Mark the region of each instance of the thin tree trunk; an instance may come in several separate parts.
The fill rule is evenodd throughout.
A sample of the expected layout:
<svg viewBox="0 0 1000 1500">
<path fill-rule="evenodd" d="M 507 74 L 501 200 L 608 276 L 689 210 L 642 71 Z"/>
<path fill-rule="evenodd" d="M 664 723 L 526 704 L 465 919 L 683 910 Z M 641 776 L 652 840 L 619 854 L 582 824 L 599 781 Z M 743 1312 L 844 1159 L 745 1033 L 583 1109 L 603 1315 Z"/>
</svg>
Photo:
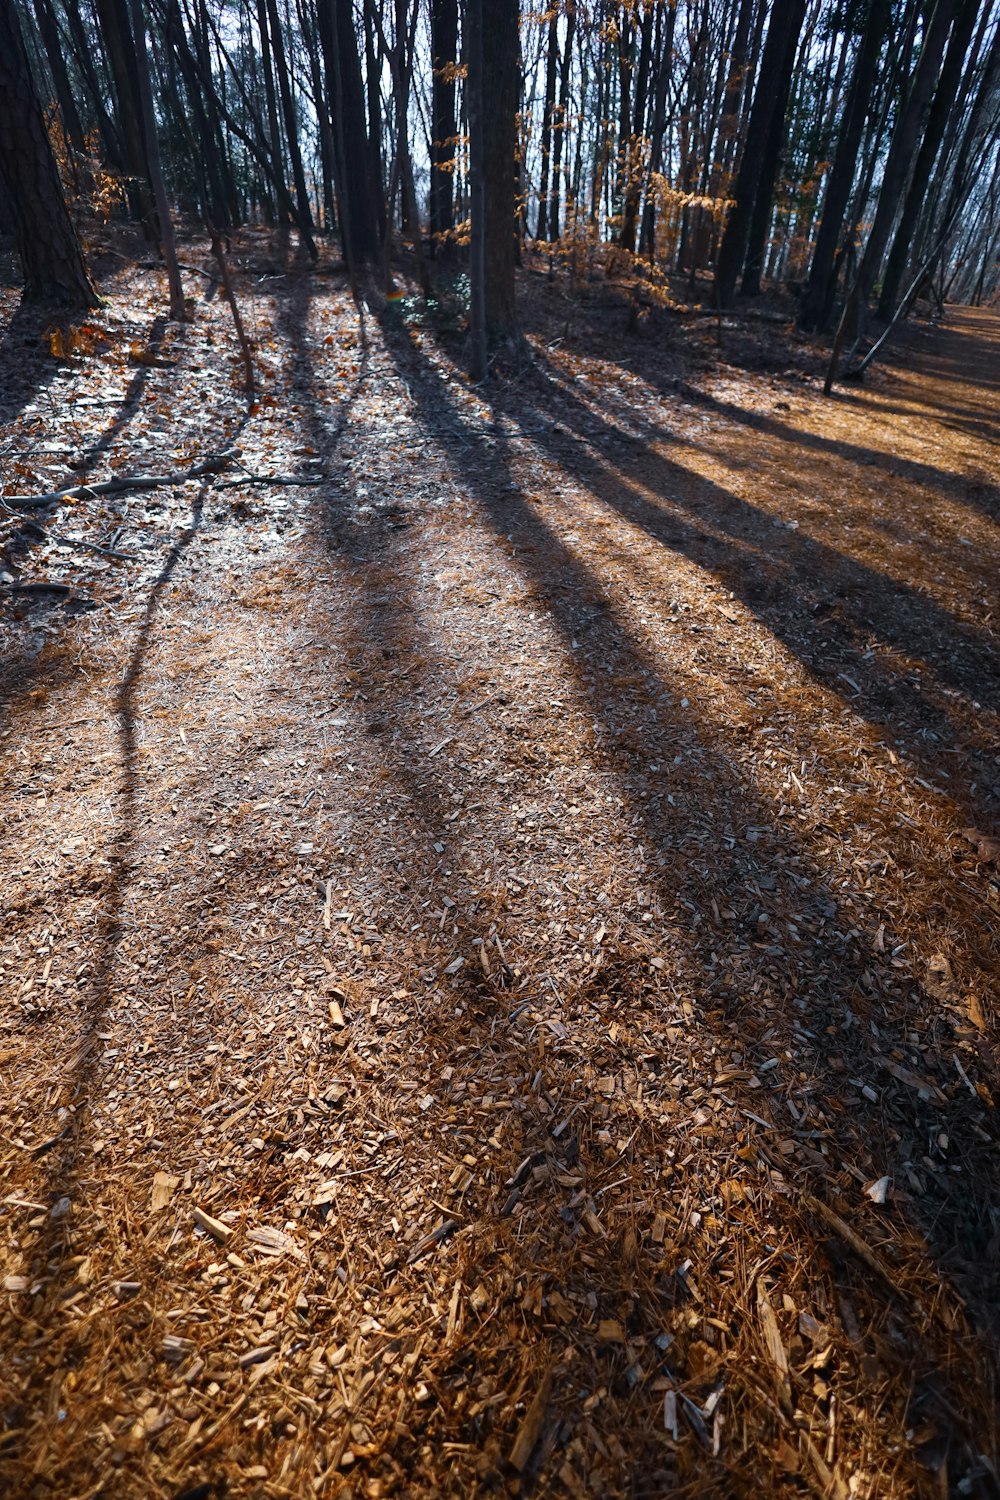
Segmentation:
<svg viewBox="0 0 1000 1500">
<path fill-rule="evenodd" d="M 758 296 L 761 290 L 761 273 L 772 212 L 775 184 L 786 136 L 786 110 L 792 82 L 797 49 L 798 37 L 790 32 L 782 67 L 775 85 L 777 98 L 762 158 L 749 230 L 741 289 L 744 296 Z"/>
<path fill-rule="evenodd" d="M 177 258 L 173 227 L 162 170 L 157 126 L 154 111 L 149 67 L 145 21 L 141 0 L 130 0 L 132 30 L 136 44 L 136 79 L 144 128 L 147 171 L 156 209 L 158 231 L 167 272 L 169 293 L 169 317 L 176 321 L 186 321 L 183 289 Z"/>
<path fill-rule="evenodd" d="M 381 244 L 377 212 L 379 195 L 373 181 L 371 148 L 365 130 L 365 95 L 355 31 L 351 0 L 318 0 L 319 27 L 327 78 L 327 94 L 331 104 L 335 150 L 335 171 L 340 224 L 345 256 L 349 266 L 376 259 Z"/>
<path fill-rule="evenodd" d="M 267 6 L 275 67 L 285 128 L 285 133 L 299 213 L 300 223 L 312 228 L 313 222 L 298 136 L 299 132 L 276 0 L 267 0 Z M 315 245 L 311 249 L 312 258 L 316 258 Z"/>
<path fill-rule="evenodd" d="M 469 50 L 470 100 L 475 112 L 469 123 L 479 176 L 473 195 L 473 226 L 477 236 L 472 269 L 482 282 L 482 317 L 487 347 L 518 340 L 515 288 L 517 145 L 519 11 L 517 0 L 470 0 L 469 17 L 481 30 Z M 480 355 L 474 338 L 474 365 L 478 366 Z"/>
<path fill-rule="evenodd" d="M 51 0 L 35 0 L 34 9 L 43 45 L 55 88 L 67 141 L 75 154 L 82 155 L 85 149 L 84 131 L 70 83 L 65 60 L 64 50 Z"/>
<path fill-rule="evenodd" d="M 640 49 L 634 89 L 632 129 L 629 169 L 625 187 L 620 242 L 623 248 L 631 253 L 635 252 L 640 201 L 642 188 L 641 149 L 645 141 L 645 126 L 647 114 L 654 16 L 654 0 L 644 0 L 640 32 Z"/>
<path fill-rule="evenodd" d="M 485 201 L 486 195 L 486 162 L 484 116 L 484 11 L 486 0 L 466 0 L 465 57 L 467 77 L 466 97 L 470 146 L 470 178 L 469 182 L 471 231 L 470 253 L 470 373 L 472 380 L 478 383 L 486 378 L 488 370 L 486 307 Z"/>
<path fill-rule="evenodd" d="M 279 124 L 267 11 L 266 0 L 257 0 L 257 24 L 260 48 L 261 67 L 263 76 L 268 138 L 271 156 L 274 164 L 275 185 L 279 202 L 287 193 L 285 178 L 282 145 Z"/>
<path fill-rule="evenodd" d="M 458 59 L 458 0 L 430 0 L 432 58 L 429 217 L 432 251 L 451 259 L 454 255 L 454 246 L 449 237 L 455 225 L 454 197 L 457 150 L 456 100 L 456 71 Z"/>
<path fill-rule="evenodd" d="M 151 204 L 146 187 L 147 176 L 143 137 L 141 104 L 138 89 L 136 48 L 126 7 L 126 0 L 96 0 L 96 8 L 100 19 L 102 36 L 106 47 L 113 84 L 118 132 L 123 148 L 125 167 L 131 179 L 129 195 L 133 211 L 149 229 Z"/>
<path fill-rule="evenodd" d="M 64 9 L 73 55 L 95 116 L 108 163 L 118 170 L 125 170 L 124 155 L 116 125 L 106 106 L 103 92 L 94 63 L 92 38 L 88 38 L 77 0 L 64 0 Z"/>
<path fill-rule="evenodd" d="M 575 0 L 567 0 L 566 11 L 566 31 L 560 68 L 558 113 L 553 123 L 552 173 L 550 197 L 551 201 L 547 225 L 550 243 L 560 237 L 561 230 L 562 164 L 567 127 L 570 75 L 576 14 Z"/>
<path fill-rule="evenodd" d="M 660 172 L 663 162 L 663 146 L 667 124 L 668 93 L 673 59 L 673 46 L 677 9 L 675 5 L 669 5 L 667 13 L 654 93 L 652 126 L 645 202 L 640 237 L 640 252 L 652 261 L 655 254 L 655 205 L 650 187 L 654 175 Z"/>
<path fill-rule="evenodd" d="M 558 60 L 558 8 L 554 6 L 549 17 L 548 30 L 544 104 L 543 111 L 538 212 L 535 238 L 542 243 L 551 239 L 548 223 L 549 197 L 549 181 L 554 122 Z"/>
<path fill-rule="evenodd" d="M 386 215 L 384 165 L 382 143 L 382 107 L 380 91 L 381 59 L 376 57 L 375 44 L 375 23 L 374 0 L 364 0 L 363 7 L 366 77 L 366 99 L 368 114 L 368 139 L 371 162 L 372 188 L 375 199 L 376 218 L 382 223 Z"/>
<path fill-rule="evenodd" d="M 927 31 L 908 96 L 897 120 L 884 170 L 872 227 L 867 241 L 851 299 L 852 310 L 848 323 L 848 337 L 855 337 L 859 329 L 859 318 L 879 275 L 888 239 L 901 199 L 910 179 L 915 153 L 924 129 L 948 34 L 957 6 L 957 0 L 937 0 Z"/>
</svg>

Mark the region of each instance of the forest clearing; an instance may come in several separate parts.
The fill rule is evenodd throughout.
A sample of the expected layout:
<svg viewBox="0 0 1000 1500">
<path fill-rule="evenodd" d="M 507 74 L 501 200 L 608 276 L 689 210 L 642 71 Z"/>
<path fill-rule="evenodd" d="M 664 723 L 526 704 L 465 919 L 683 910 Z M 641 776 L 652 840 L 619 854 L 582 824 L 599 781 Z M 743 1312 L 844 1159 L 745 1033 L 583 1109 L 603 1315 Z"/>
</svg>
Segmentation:
<svg viewBox="0 0 1000 1500">
<path fill-rule="evenodd" d="M 998 943 L 997 370 L 997 315 L 952 308 L 945 325 L 908 324 L 893 362 L 825 401 L 819 347 L 745 318 L 690 320 L 668 339 L 630 335 L 610 293 L 572 306 L 538 266 L 520 294 L 532 355 L 515 378 L 470 386 L 459 336 L 376 316 L 269 236 L 248 236 L 233 254 L 244 315 L 259 350 L 259 400 L 248 415 L 230 316 L 221 297 L 200 301 L 192 326 L 165 323 L 157 275 L 122 268 L 73 356 L 5 335 L 2 390 L 6 493 L 55 490 L 83 453 L 92 478 L 179 472 L 229 452 L 213 472 L 152 490 L 82 495 L 18 532 L 19 577 L 3 618 L 2 1161 L 4 1482 L 12 1495 L 473 1495 L 511 1488 L 566 1495 L 994 1494 L 998 1233 L 995 1035 Z"/>
</svg>

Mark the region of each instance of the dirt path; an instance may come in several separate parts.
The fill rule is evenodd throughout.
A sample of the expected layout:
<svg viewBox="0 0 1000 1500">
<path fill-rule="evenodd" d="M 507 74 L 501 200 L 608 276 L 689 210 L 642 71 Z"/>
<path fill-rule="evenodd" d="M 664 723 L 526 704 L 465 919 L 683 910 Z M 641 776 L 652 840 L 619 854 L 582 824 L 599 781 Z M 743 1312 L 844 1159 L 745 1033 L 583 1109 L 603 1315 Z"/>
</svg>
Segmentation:
<svg viewBox="0 0 1000 1500">
<path fill-rule="evenodd" d="M 956 311 L 945 330 L 912 329 L 891 371 L 827 404 L 795 363 L 769 377 L 717 359 L 711 331 L 669 351 L 621 339 L 597 318 L 562 340 L 560 309 L 537 291 L 534 365 L 483 402 L 430 331 L 361 318 L 336 279 L 261 264 L 243 283 L 271 399 L 247 420 L 218 381 L 233 352 L 223 311 L 208 303 L 184 335 L 157 325 L 130 283 L 100 324 L 97 352 L 8 387 L 5 491 L 68 483 L 67 459 L 89 458 L 88 476 L 187 462 L 237 442 L 250 471 L 325 476 L 315 487 L 226 489 L 211 481 L 59 509 L 54 528 L 137 554 L 129 563 L 19 535 L 7 553 L 11 573 L 69 582 L 71 621 L 42 596 L 14 595 L 1 714 L 2 882 L 0 1471 L 13 1495 L 475 1495 L 522 1482 L 547 1495 L 996 1494 L 995 1365 L 1000 1234 L 994 1097 L 998 951 L 997 846 L 968 837 L 999 833 L 997 317 Z M 738 329 L 723 331 L 723 356 L 744 357 Z"/>
</svg>

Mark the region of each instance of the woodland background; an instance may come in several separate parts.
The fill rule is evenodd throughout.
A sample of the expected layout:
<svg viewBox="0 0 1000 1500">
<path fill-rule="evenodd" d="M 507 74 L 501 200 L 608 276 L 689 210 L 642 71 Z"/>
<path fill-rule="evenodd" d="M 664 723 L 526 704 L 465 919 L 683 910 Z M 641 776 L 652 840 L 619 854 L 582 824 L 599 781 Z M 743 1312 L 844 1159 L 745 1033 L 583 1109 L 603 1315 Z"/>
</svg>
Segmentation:
<svg viewBox="0 0 1000 1500">
<path fill-rule="evenodd" d="M 402 237 L 412 245 L 424 294 L 454 289 L 458 267 L 472 275 L 457 291 L 471 309 L 474 351 L 517 335 L 513 268 L 527 245 L 545 251 L 577 281 L 600 269 L 628 283 L 637 309 L 686 301 L 721 309 L 775 281 L 793 288 L 803 330 L 838 329 L 857 346 L 872 296 L 883 321 L 905 311 L 919 290 L 972 303 L 994 297 L 1000 284 L 1000 16 L 990 0 L 610 0 L 523 11 L 509 0 L 255 0 L 5 0 L 0 13 L 0 226 L 14 229 L 29 297 L 93 300 L 64 207 L 139 220 L 172 263 L 171 210 L 225 235 L 244 223 L 294 223 L 311 258 L 319 236 L 336 231 L 349 265 L 374 264 L 391 294 L 393 245 Z M 171 277 L 172 311 L 184 316 L 177 273 Z"/>
</svg>

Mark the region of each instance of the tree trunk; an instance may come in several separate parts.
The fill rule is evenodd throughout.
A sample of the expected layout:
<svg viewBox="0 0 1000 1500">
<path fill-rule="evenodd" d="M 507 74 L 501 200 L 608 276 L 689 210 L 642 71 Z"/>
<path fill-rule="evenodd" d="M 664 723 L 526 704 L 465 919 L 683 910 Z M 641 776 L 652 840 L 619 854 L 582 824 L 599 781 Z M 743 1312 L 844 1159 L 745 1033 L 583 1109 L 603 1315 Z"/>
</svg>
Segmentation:
<svg viewBox="0 0 1000 1500">
<path fill-rule="evenodd" d="M 204 90 L 200 85 L 197 63 L 178 6 L 174 0 L 161 20 L 166 38 L 173 49 L 182 78 L 189 108 L 200 143 L 201 160 L 199 165 L 204 184 L 204 214 L 216 228 L 226 228 L 235 221 L 235 187 L 225 151 L 225 145 L 217 110 L 214 90 Z"/>
<path fill-rule="evenodd" d="M 676 5 L 669 5 L 667 12 L 654 92 L 653 111 L 646 196 L 640 235 L 640 252 L 652 261 L 655 254 L 655 204 L 649 189 L 653 176 L 661 170 L 664 138 L 666 133 L 668 92 L 673 58 L 673 43 L 677 10 Z"/>
<path fill-rule="evenodd" d="M 322 76 L 318 42 L 313 25 L 313 14 L 301 0 L 297 0 L 298 15 L 309 66 L 313 101 L 318 123 L 322 185 L 322 201 L 325 228 L 329 230 L 333 225 L 335 218 L 335 198 L 333 185 L 334 165 L 334 150 L 331 118 Z"/>
<path fill-rule="evenodd" d="M 335 173 L 341 233 L 345 256 L 350 266 L 376 259 L 380 244 L 377 185 L 373 182 L 371 150 L 365 128 L 365 96 L 351 0 L 318 0 L 318 18 L 327 78 L 327 95 L 331 106 L 335 152 Z"/>
<path fill-rule="evenodd" d="M 879 275 L 889 235 L 903 194 L 909 182 L 917 144 L 923 133 L 948 34 L 957 6 L 957 0 L 937 0 L 926 34 L 908 96 L 899 114 L 887 157 L 873 222 L 859 269 L 848 325 L 848 336 L 856 334 L 858 320 Z"/>
<path fill-rule="evenodd" d="M 470 377 L 477 383 L 485 380 L 488 373 L 488 354 L 486 321 L 485 188 L 485 147 L 483 69 L 484 37 L 484 0 L 466 0 L 464 44 L 467 85 L 465 92 L 469 145 L 470 253 Z"/>
<path fill-rule="evenodd" d="M 616 167 L 613 198 L 613 214 L 620 218 L 632 164 L 631 135 L 631 105 L 634 27 L 630 8 L 622 2 L 616 7 L 618 36 L 617 43 L 618 106 Z M 620 240 L 620 225 L 614 237 Z"/>
<path fill-rule="evenodd" d="M 469 49 L 470 91 L 470 130 L 478 177 L 473 193 L 473 230 L 477 240 L 472 269 L 474 277 L 481 276 L 483 331 L 488 347 L 518 340 L 515 291 L 517 143 L 516 124 L 519 83 L 519 9 L 517 0 L 469 0 L 469 12 L 474 28 L 481 28 Z"/>
<path fill-rule="evenodd" d="M 96 8 L 107 53 L 113 86 L 118 134 L 122 144 L 125 168 L 130 177 L 129 196 L 133 214 L 143 221 L 149 231 L 152 205 L 146 187 L 147 178 L 137 74 L 136 49 L 126 8 L 126 0 L 96 0 Z"/>
<path fill-rule="evenodd" d="M 266 0 L 257 0 L 257 24 L 260 48 L 261 68 L 263 74 L 267 124 L 267 133 L 275 180 L 276 196 L 278 203 L 287 192 L 284 173 L 284 163 L 277 108 L 277 103 L 266 4 Z"/>
<path fill-rule="evenodd" d="M 170 213 L 162 170 L 149 69 L 145 23 L 141 0 L 130 0 L 132 30 L 136 44 L 136 79 L 144 128 L 147 171 L 156 209 L 159 235 L 168 278 L 170 319 L 185 322 L 184 297 Z"/>
<path fill-rule="evenodd" d="M 775 184 L 786 136 L 786 111 L 791 87 L 799 35 L 790 32 L 781 70 L 776 83 L 776 101 L 759 170 L 759 176 L 749 230 L 741 289 L 744 296 L 758 296 L 761 290 L 761 274 L 772 210 Z"/>
<path fill-rule="evenodd" d="M 65 58 L 64 50 L 51 0 L 35 0 L 34 9 L 45 52 L 55 87 L 67 142 L 75 153 L 82 155 L 85 149 L 84 131 L 70 84 Z"/>
<path fill-rule="evenodd" d="M 805 13 L 805 0 L 774 0 L 734 194 L 734 205 L 730 212 L 720 247 L 715 278 L 716 303 L 722 307 L 731 305 L 735 292 L 737 278 L 745 260 L 755 204 L 775 114 L 783 116 L 788 96 L 788 83 L 785 78 L 788 49 L 796 46 Z"/>
<path fill-rule="evenodd" d="M 642 185 L 641 156 L 641 144 L 645 139 L 645 127 L 648 110 L 648 98 L 654 18 L 654 0 L 644 0 L 641 24 L 639 57 L 635 81 L 632 129 L 633 142 L 629 172 L 625 187 L 620 243 L 625 250 L 634 254 L 636 247 L 637 228 Z"/>
<path fill-rule="evenodd" d="M 65 205 L 60 177 L 31 78 L 28 57 L 13 0 L 0 0 L 0 177 L 13 217 L 16 244 L 24 276 L 23 299 L 28 302 L 56 302 L 72 309 L 96 306 L 98 299 L 85 265 L 79 240 Z"/>
<path fill-rule="evenodd" d="M 382 104 L 380 92 L 381 58 L 376 56 L 375 35 L 374 0 L 362 0 L 365 45 L 366 97 L 368 116 L 368 136 L 372 190 L 374 195 L 376 219 L 380 223 L 384 222 L 386 217 L 384 164 L 382 146 Z"/>
<path fill-rule="evenodd" d="M 738 135 L 741 102 L 746 87 L 747 55 L 755 0 L 741 0 L 729 64 L 728 76 L 724 95 L 722 112 L 716 139 L 716 169 L 713 175 L 711 190 L 714 196 L 719 193 L 726 177 L 732 169 Z"/>
<path fill-rule="evenodd" d="M 296 193 L 300 224 L 305 225 L 311 230 L 313 222 L 299 142 L 299 132 L 276 0 L 267 0 L 267 6 L 274 61 L 285 128 L 286 139 Z M 310 254 L 316 259 L 315 247 L 310 240 Z"/>
<path fill-rule="evenodd" d="M 566 134 L 570 75 L 576 14 L 575 0 L 567 0 L 566 12 L 567 18 L 566 32 L 560 70 L 559 100 L 557 116 L 553 123 L 552 171 L 550 195 L 551 199 L 547 225 L 550 243 L 560 237 L 561 229 L 562 162 Z"/>
<path fill-rule="evenodd" d="M 953 27 L 922 140 L 913 168 L 910 184 L 885 268 L 878 308 L 879 316 L 887 320 L 894 311 L 898 293 L 910 256 L 918 217 L 925 198 L 932 171 L 961 82 L 963 66 L 977 17 L 980 0 L 964 0 Z"/>
<path fill-rule="evenodd" d="M 541 157 L 538 212 L 536 232 L 536 239 L 542 243 L 551 240 L 548 224 L 550 160 L 552 152 L 558 59 L 558 8 L 554 7 L 550 14 L 548 26 L 548 37 L 541 145 Z"/>
<path fill-rule="evenodd" d="M 452 259 L 455 246 L 446 238 L 454 228 L 454 168 L 457 151 L 456 98 L 456 71 L 458 59 L 458 0 L 431 0 L 432 79 L 429 220 L 432 247 L 436 252 L 443 239 L 443 253 Z"/>
<path fill-rule="evenodd" d="M 108 163 L 117 170 L 125 170 L 124 155 L 117 129 L 106 106 L 103 92 L 94 63 L 92 41 L 88 38 L 77 0 L 65 0 L 64 9 L 73 54 L 96 118 Z"/>
<path fill-rule="evenodd" d="M 889 0 L 869 0 L 865 24 L 855 65 L 842 127 L 828 181 L 822 216 L 799 315 L 800 326 L 806 331 L 817 331 L 827 326 L 832 309 L 835 284 L 834 263 L 857 163 L 857 158 L 882 43 L 889 15 Z"/>
</svg>

